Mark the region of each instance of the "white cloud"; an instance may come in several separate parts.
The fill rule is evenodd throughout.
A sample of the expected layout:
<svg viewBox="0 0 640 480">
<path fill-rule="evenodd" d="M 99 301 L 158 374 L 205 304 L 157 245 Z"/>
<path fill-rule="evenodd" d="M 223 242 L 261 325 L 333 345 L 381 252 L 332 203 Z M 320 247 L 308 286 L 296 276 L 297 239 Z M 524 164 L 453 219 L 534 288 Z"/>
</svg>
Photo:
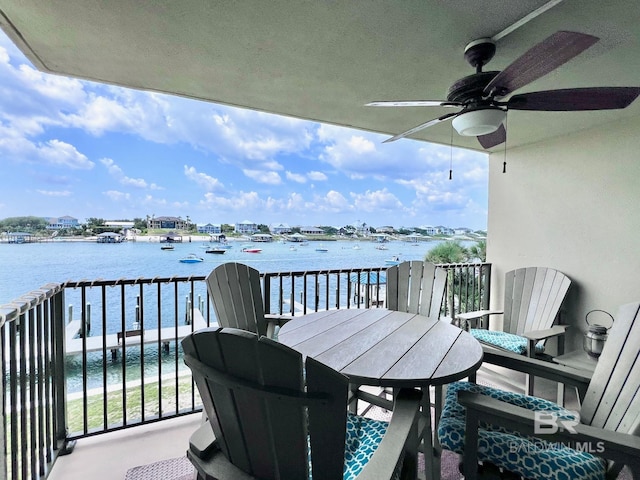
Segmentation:
<svg viewBox="0 0 640 480">
<path fill-rule="evenodd" d="M 117 202 L 120 201 L 130 200 L 130 194 L 128 193 L 112 190 L 103 192 L 103 194 L 108 197 L 112 200 Z"/>
<path fill-rule="evenodd" d="M 195 167 L 191 166 L 184 165 L 184 173 L 187 178 L 206 190 L 209 191 L 220 191 L 224 189 L 224 186 L 218 179 L 204 173 L 197 171 Z"/>
<path fill-rule="evenodd" d="M 72 169 L 92 169 L 94 165 L 85 155 L 77 151 L 75 147 L 65 142 L 53 139 L 43 144 L 36 146 L 37 153 L 39 158 L 46 163 L 54 165 L 66 167 Z"/>
<path fill-rule="evenodd" d="M 117 180 L 124 186 L 142 189 L 160 190 L 163 189 L 154 183 L 149 184 L 147 181 L 141 178 L 134 178 L 126 176 L 120 166 L 116 165 L 112 159 L 108 158 L 103 158 L 99 160 L 107 169 L 110 175 Z"/>
<path fill-rule="evenodd" d="M 266 184 L 274 185 L 278 185 L 282 183 L 282 180 L 280 176 L 277 172 L 270 171 L 266 171 L 247 169 L 243 169 L 244 175 L 250 178 L 259 183 Z"/>
<path fill-rule="evenodd" d="M 403 209 L 403 205 L 395 195 L 391 193 L 386 189 L 375 191 L 370 191 L 368 190 L 363 194 L 350 193 L 354 201 L 354 205 L 357 210 L 368 212 L 380 212 L 383 210 L 394 211 L 400 214 Z"/>
<path fill-rule="evenodd" d="M 326 181 L 328 178 L 326 174 L 322 172 L 318 171 L 312 171 L 307 174 L 307 175 L 310 180 L 315 181 Z"/>
<path fill-rule="evenodd" d="M 61 191 L 47 191 L 38 189 L 37 192 L 43 195 L 53 197 L 67 197 L 72 195 L 72 192 L 68 191 L 69 190 Z"/>
<path fill-rule="evenodd" d="M 288 171 L 286 173 L 286 178 L 289 180 L 299 183 L 306 183 L 307 179 L 305 175 L 295 173 Z"/>
</svg>

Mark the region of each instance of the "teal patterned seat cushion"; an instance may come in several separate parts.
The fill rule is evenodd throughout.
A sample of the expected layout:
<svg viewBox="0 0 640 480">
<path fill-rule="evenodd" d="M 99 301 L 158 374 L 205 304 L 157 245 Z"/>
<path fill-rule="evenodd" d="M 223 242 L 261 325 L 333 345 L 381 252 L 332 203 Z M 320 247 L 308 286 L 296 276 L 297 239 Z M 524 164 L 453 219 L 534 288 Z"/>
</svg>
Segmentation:
<svg viewBox="0 0 640 480">
<path fill-rule="evenodd" d="M 362 470 L 377 449 L 388 428 L 388 422 L 375 420 L 352 414 L 348 414 L 347 419 L 346 438 L 345 445 L 344 480 L 350 480 L 355 478 Z"/>
<path fill-rule="evenodd" d="M 482 329 L 470 329 L 470 333 L 478 340 L 484 343 L 496 346 L 504 350 L 510 351 L 519 354 L 526 354 L 529 341 L 525 338 L 517 335 L 504 332 Z M 537 343 L 535 347 L 536 353 L 544 353 L 544 342 L 541 341 Z"/>
<path fill-rule="evenodd" d="M 376 420 L 348 413 L 346 427 L 345 448 L 343 478 L 345 480 L 353 480 L 361 472 L 375 452 L 382 440 L 388 428 L 388 422 Z M 309 467 L 309 479 L 312 480 L 311 461 Z M 399 469 L 394 479 L 399 476 L 400 472 Z"/>
<path fill-rule="evenodd" d="M 478 451 L 478 460 L 487 461 L 529 479 L 562 480 L 605 480 L 606 461 L 587 452 L 580 452 L 558 444 L 552 444 L 533 437 L 525 436 L 501 427 L 481 422 L 479 430 Z M 438 437 L 443 448 L 462 455 L 464 447 L 465 423 L 466 409 L 457 402 L 458 392 L 462 390 L 486 395 L 529 410 L 553 412 L 561 419 L 575 419 L 575 414 L 551 402 L 538 398 L 500 390 L 467 382 L 457 382 L 448 386 L 443 410 L 438 429 Z"/>
</svg>

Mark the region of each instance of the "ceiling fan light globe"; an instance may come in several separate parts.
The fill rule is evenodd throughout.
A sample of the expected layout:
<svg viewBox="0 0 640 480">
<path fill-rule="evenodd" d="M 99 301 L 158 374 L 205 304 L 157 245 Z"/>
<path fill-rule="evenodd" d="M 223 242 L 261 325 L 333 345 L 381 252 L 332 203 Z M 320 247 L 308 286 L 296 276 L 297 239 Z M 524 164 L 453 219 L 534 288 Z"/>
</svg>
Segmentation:
<svg viewBox="0 0 640 480">
<path fill-rule="evenodd" d="M 497 108 L 486 108 L 488 109 L 473 110 L 459 115 L 453 119 L 452 124 L 458 133 L 463 136 L 477 136 L 486 135 L 495 132 L 505 120 L 506 116 L 506 112 Z"/>
</svg>

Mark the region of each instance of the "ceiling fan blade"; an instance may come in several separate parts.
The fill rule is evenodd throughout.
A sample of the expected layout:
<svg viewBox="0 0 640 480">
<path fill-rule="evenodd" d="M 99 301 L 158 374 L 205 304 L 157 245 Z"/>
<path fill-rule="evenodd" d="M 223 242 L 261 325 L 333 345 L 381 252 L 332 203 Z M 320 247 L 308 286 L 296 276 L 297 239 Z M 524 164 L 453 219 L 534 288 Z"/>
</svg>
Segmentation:
<svg viewBox="0 0 640 480">
<path fill-rule="evenodd" d="M 621 109 L 625 108 L 633 102 L 640 94 L 640 87 L 593 87 L 591 88 L 576 88 L 534 92 L 516 95 L 510 98 L 507 104 L 507 109 L 522 110 L 549 111 L 575 111 Z"/>
<path fill-rule="evenodd" d="M 506 140 L 506 130 L 502 123 L 499 128 L 495 132 L 488 134 L 476 137 L 483 148 L 488 149 L 505 142 Z"/>
<path fill-rule="evenodd" d="M 382 142 L 383 143 L 389 143 L 405 137 L 424 129 L 437 124 L 447 119 L 458 115 L 458 113 L 450 113 L 417 126 L 409 130 L 402 133 L 396 135 Z"/>
<path fill-rule="evenodd" d="M 433 106 L 454 107 L 458 107 L 462 105 L 456 102 L 434 101 L 421 100 L 419 101 L 376 101 L 368 103 L 364 106 L 387 107 L 422 107 L 426 106 L 429 107 Z"/>
<path fill-rule="evenodd" d="M 530 49 L 508 66 L 501 72 L 493 78 L 483 91 L 483 95 L 502 97 L 538 79 L 556 69 L 596 43 L 600 38 L 576 32 L 558 31 Z"/>
</svg>

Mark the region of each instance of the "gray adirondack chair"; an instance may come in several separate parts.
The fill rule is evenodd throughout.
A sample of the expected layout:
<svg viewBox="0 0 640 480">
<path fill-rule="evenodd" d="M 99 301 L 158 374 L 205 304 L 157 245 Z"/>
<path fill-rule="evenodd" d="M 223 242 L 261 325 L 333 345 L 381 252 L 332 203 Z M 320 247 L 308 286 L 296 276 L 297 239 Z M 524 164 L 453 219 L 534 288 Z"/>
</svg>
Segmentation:
<svg viewBox="0 0 640 480">
<path fill-rule="evenodd" d="M 406 261 L 397 265 L 389 267 L 386 272 L 386 308 L 390 310 L 419 314 L 430 318 L 439 319 L 447 280 L 447 271 L 443 268 L 429 262 L 419 261 Z M 391 403 L 389 399 L 393 393 L 391 389 L 383 388 L 374 395 L 369 395 L 352 385 L 352 390 L 357 398 L 367 402 L 371 405 L 362 411 L 366 412 L 374 405 L 385 408 L 390 408 Z M 352 409 L 357 408 L 357 403 L 352 401 Z M 451 323 L 451 318 L 444 318 L 440 319 Z"/>
<path fill-rule="evenodd" d="M 559 318 L 560 309 L 571 284 L 571 280 L 563 273 L 550 268 L 540 267 L 527 267 L 510 271 L 505 274 L 505 288 L 503 310 L 484 310 L 457 314 L 455 319 L 475 325 L 479 319 L 490 315 L 503 314 L 503 326 L 501 331 L 488 330 L 488 323 L 482 323 L 479 328 L 470 328 L 470 333 L 481 342 L 496 348 L 532 357 L 544 355 L 544 344 L 549 338 L 557 337 L 558 345 L 558 356 L 564 352 L 564 336 L 567 326 L 555 324 Z M 528 394 L 533 394 L 534 380 L 533 376 L 527 376 L 527 383 L 525 389 Z"/>
<path fill-rule="evenodd" d="M 215 442 L 205 451 L 191 444 L 187 454 L 198 472 L 198 479 L 303 479 L 307 478 L 333 480 L 340 478 L 361 480 L 391 478 L 398 472 L 402 478 L 415 478 L 417 473 L 418 421 L 421 392 L 409 389 L 398 392 L 391 422 L 387 423 L 347 414 L 348 378 L 309 357 L 304 362 L 300 353 L 271 339 L 242 330 L 210 328 L 194 332 L 182 341 L 185 362 L 191 369 L 207 415 L 212 420 L 204 426 L 215 433 Z"/>
<path fill-rule="evenodd" d="M 447 277 L 446 270 L 429 262 L 417 261 L 407 261 L 388 268 L 386 274 L 386 308 L 396 311 L 414 313 L 437 319 L 440 315 L 441 308 L 444 295 Z"/>
<path fill-rule="evenodd" d="M 583 387 L 584 399 L 578 416 L 551 402 L 526 396 L 462 382 L 449 386 L 446 403 L 439 429 L 440 442 L 445 448 L 463 454 L 465 478 L 471 480 L 477 479 L 477 461 L 487 462 L 527 478 L 566 478 L 577 479 L 616 478 L 623 465 L 627 465 L 636 479 L 640 472 L 640 317 L 640 301 L 621 306 L 592 378 L 586 377 L 584 372 L 555 364 L 508 353 L 485 351 L 485 360 L 554 380 Z M 579 449 L 561 450 L 558 446 L 571 445 Z M 517 451 L 517 455 L 507 455 L 505 449 Z"/>
<path fill-rule="evenodd" d="M 291 317 L 283 316 L 265 315 L 259 271 L 242 263 L 229 262 L 220 265 L 213 270 L 206 278 L 207 289 L 212 302 L 219 326 L 238 328 L 270 337 L 274 336 L 277 327 L 288 321 Z"/>
</svg>

